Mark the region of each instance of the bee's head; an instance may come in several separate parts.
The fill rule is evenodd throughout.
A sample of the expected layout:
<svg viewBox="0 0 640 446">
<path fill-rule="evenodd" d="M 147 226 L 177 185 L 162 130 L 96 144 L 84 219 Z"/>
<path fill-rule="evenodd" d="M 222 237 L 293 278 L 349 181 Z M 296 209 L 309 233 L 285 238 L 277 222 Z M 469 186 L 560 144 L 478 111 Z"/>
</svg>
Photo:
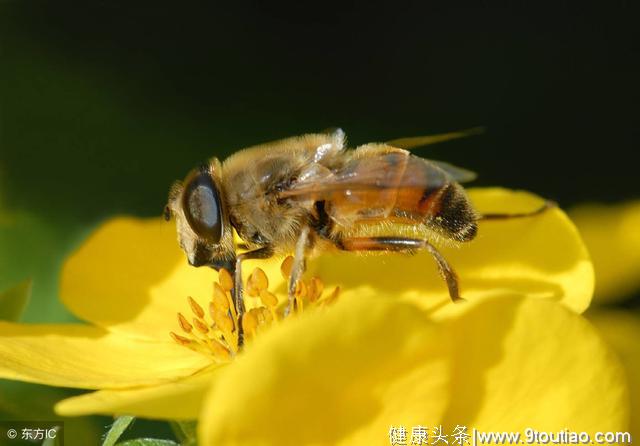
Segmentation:
<svg viewBox="0 0 640 446">
<path fill-rule="evenodd" d="M 166 221 L 175 216 L 179 243 L 186 255 L 190 264 L 194 266 L 218 266 L 234 258 L 233 239 L 232 232 L 225 206 L 219 175 L 220 169 L 220 162 L 214 158 L 211 162 L 191 171 L 183 182 L 178 182 L 173 185 L 169 194 L 169 198 L 164 214 Z"/>
</svg>

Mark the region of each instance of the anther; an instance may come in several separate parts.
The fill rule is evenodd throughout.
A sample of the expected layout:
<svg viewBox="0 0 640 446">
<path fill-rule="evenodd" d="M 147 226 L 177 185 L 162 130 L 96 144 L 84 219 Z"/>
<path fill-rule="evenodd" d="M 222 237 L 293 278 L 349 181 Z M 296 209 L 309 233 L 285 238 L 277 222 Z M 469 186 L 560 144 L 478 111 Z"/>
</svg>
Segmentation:
<svg viewBox="0 0 640 446">
<path fill-rule="evenodd" d="M 276 307 L 278 303 L 278 300 L 276 296 L 272 293 L 265 289 L 263 289 L 260 293 L 260 298 L 263 304 L 267 306 L 268 307 Z"/>
<path fill-rule="evenodd" d="M 250 335 L 254 335 L 256 330 L 258 326 L 258 320 L 253 312 L 245 312 L 242 317 L 242 324 L 244 332 Z"/>
<path fill-rule="evenodd" d="M 250 280 L 248 280 L 246 285 L 244 288 L 244 293 L 249 296 L 252 297 L 258 297 L 259 293 L 259 290 L 254 286 L 253 285 Z"/>
<path fill-rule="evenodd" d="M 229 360 L 231 355 L 230 354 L 229 350 L 223 346 L 220 342 L 214 340 L 210 343 L 210 347 L 215 356 L 223 360 Z"/>
<path fill-rule="evenodd" d="M 308 298 L 310 302 L 314 302 L 318 300 L 321 296 L 324 289 L 324 284 L 320 279 L 316 277 L 312 277 L 309 282 L 307 287 L 308 289 Z"/>
<path fill-rule="evenodd" d="M 191 340 L 182 336 L 179 335 L 171 331 L 169 333 L 171 337 L 174 341 L 180 345 L 184 346 L 188 346 L 191 342 Z"/>
<path fill-rule="evenodd" d="M 229 309 L 229 303 L 226 293 L 221 285 L 217 283 L 214 283 L 214 289 L 212 301 L 213 306 L 218 310 L 225 312 Z"/>
<path fill-rule="evenodd" d="M 265 307 L 260 307 L 259 311 L 260 311 L 261 320 L 261 324 L 267 324 L 271 323 L 274 319 L 274 314 L 276 313 Z"/>
<path fill-rule="evenodd" d="M 191 333 L 193 329 L 192 325 L 188 322 L 186 318 L 180 313 L 177 314 L 178 320 L 178 322 L 183 331 L 187 333 Z"/>
<path fill-rule="evenodd" d="M 334 303 L 338 296 L 340 291 L 340 287 L 336 286 L 332 293 L 324 299 L 321 303 L 321 304 L 325 305 L 329 305 L 333 303 Z"/>
<path fill-rule="evenodd" d="M 178 344 L 197 352 L 212 355 L 218 360 L 226 361 L 235 355 L 242 347 L 239 336 L 241 326 L 248 340 L 254 337 L 263 327 L 273 323 L 278 323 L 282 315 L 278 310 L 279 300 L 276 294 L 269 291 L 269 278 L 261 268 L 255 268 L 249 276 L 245 285 L 245 293 L 260 298 L 261 303 L 256 306 L 256 301 L 249 302 L 251 307 L 239 319 L 232 300 L 233 278 L 227 270 L 220 269 L 218 281 L 213 283 L 213 295 L 205 309 L 196 300 L 189 296 L 187 300 L 193 315 L 191 322 L 181 313 L 177 313 L 178 323 L 182 331 L 191 336 L 185 337 L 170 331 L 171 338 Z M 337 286 L 330 295 L 323 297 L 324 285 L 319 278 L 313 277 L 308 281 L 298 280 L 295 285 L 293 294 L 294 298 L 293 311 L 303 312 L 303 305 L 329 305 L 337 299 L 340 290 Z M 290 256 L 281 263 L 281 272 L 287 280 L 290 276 L 294 258 Z"/>
<path fill-rule="evenodd" d="M 213 301 L 209 303 L 209 314 L 212 320 L 214 319 L 214 315 L 216 311 L 216 308 L 214 303 Z"/>
<path fill-rule="evenodd" d="M 209 332 L 209 328 L 201 319 L 197 318 L 193 318 L 193 324 L 198 331 L 203 334 L 207 334 Z"/>
<path fill-rule="evenodd" d="M 283 261 L 281 265 L 281 273 L 284 279 L 288 279 L 291 275 L 294 260 L 293 256 L 287 256 Z"/>
<path fill-rule="evenodd" d="M 228 291 L 227 292 L 232 290 L 233 288 L 233 279 L 231 275 L 226 269 L 223 268 L 219 270 L 218 279 L 218 281 L 223 289 L 223 290 Z"/>
<path fill-rule="evenodd" d="M 201 318 L 203 317 L 205 313 L 202 307 L 190 296 L 187 299 L 192 311 L 197 317 Z"/>
<path fill-rule="evenodd" d="M 269 285 L 268 279 L 266 275 L 263 270 L 259 268 L 255 268 L 250 276 L 248 280 L 248 286 L 249 283 L 259 291 L 266 290 Z"/>
<path fill-rule="evenodd" d="M 252 314 L 252 315 L 255 319 L 258 325 L 264 325 L 266 322 L 265 316 L 265 312 L 262 310 L 266 310 L 266 308 L 262 307 L 258 307 L 251 309 L 248 313 Z"/>
<path fill-rule="evenodd" d="M 307 287 L 303 280 L 298 280 L 296 283 L 294 293 L 295 297 L 299 299 L 306 297 L 307 293 Z"/>
<path fill-rule="evenodd" d="M 225 335 L 232 332 L 234 327 L 233 321 L 229 317 L 226 312 L 223 312 L 216 309 L 214 312 L 213 318 L 216 325 Z"/>
</svg>

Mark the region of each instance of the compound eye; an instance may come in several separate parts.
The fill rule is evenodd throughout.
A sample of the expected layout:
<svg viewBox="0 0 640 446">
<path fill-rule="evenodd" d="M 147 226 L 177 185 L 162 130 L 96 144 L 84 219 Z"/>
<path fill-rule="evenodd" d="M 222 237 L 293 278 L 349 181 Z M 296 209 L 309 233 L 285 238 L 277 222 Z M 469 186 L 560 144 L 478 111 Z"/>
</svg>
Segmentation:
<svg viewBox="0 0 640 446">
<path fill-rule="evenodd" d="M 219 194 L 211 175 L 207 172 L 200 172 L 187 184 L 183 197 L 183 207 L 186 218 L 193 231 L 199 236 L 208 241 L 214 244 L 219 244 L 222 234 L 222 220 L 220 199 Z"/>
</svg>

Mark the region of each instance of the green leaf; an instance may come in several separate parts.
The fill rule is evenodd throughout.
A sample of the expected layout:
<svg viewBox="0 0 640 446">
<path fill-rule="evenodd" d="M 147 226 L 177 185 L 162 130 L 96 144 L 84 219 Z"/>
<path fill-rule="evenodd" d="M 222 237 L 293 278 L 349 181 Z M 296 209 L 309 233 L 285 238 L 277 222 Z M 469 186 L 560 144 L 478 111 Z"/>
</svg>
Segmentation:
<svg viewBox="0 0 640 446">
<path fill-rule="evenodd" d="M 116 418 L 114 422 L 109 430 L 105 435 L 102 446 L 113 446 L 120 437 L 124 432 L 131 424 L 134 421 L 135 417 L 131 416 L 121 416 Z"/>
<path fill-rule="evenodd" d="M 170 424 L 173 431 L 182 446 L 197 446 L 197 421 L 171 421 Z"/>
<path fill-rule="evenodd" d="M 18 321 L 21 317 L 26 307 L 31 295 L 32 285 L 31 279 L 28 279 L 9 289 L 0 293 L 0 320 Z"/>
<path fill-rule="evenodd" d="M 179 444 L 173 441 L 169 440 L 158 439 L 144 438 L 129 440 L 124 442 L 118 443 L 117 446 L 180 446 Z"/>
</svg>

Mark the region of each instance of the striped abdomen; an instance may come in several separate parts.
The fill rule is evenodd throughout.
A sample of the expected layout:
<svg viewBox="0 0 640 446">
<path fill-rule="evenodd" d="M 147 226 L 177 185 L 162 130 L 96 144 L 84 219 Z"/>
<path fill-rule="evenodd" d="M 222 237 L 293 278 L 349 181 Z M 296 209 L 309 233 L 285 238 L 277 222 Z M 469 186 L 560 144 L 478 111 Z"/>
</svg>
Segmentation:
<svg viewBox="0 0 640 446">
<path fill-rule="evenodd" d="M 316 190 L 316 199 L 323 199 L 328 213 L 337 223 L 344 225 L 373 223 L 384 221 L 408 225 L 423 224 L 447 238 L 460 241 L 467 241 L 473 239 L 477 232 L 476 215 L 463 189 L 450 175 L 435 164 L 399 149 L 391 149 L 386 146 L 372 148 L 368 145 L 362 153 L 355 152 L 353 158 L 333 173 L 332 177 Z"/>
</svg>

